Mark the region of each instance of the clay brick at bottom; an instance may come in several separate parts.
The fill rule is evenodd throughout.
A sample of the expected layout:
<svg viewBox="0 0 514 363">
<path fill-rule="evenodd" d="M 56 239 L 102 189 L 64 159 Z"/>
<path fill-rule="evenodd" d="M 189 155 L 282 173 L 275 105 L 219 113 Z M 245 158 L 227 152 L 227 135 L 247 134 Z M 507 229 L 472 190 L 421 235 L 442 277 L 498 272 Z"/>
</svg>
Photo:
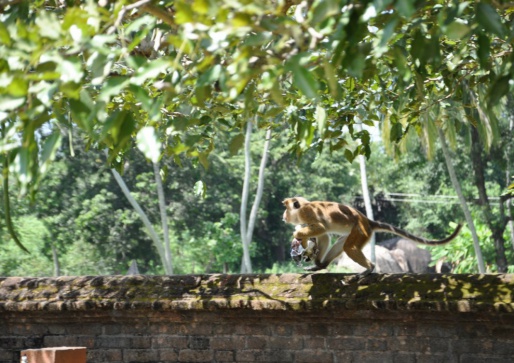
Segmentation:
<svg viewBox="0 0 514 363">
<path fill-rule="evenodd" d="M 86 347 L 51 347 L 53 348 L 31 349 L 21 351 L 21 362 L 24 363 L 86 363 Z"/>
</svg>

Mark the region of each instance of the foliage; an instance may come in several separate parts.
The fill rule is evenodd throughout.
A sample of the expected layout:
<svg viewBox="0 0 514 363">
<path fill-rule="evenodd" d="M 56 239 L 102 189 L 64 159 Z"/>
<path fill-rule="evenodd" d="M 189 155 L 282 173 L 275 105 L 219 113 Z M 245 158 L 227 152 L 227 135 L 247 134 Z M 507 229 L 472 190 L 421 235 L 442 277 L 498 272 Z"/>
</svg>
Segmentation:
<svg viewBox="0 0 514 363">
<path fill-rule="evenodd" d="M 21 242 L 33 253 L 30 254 L 24 253 L 14 244 L 4 242 L 9 238 L 6 232 L 2 231 L 1 238 L 3 247 L 0 250 L 0 276 L 4 276 L 8 275 L 15 276 L 51 276 L 53 273 L 53 268 L 51 256 L 45 250 L 45 244 L 48 240 L 49 232 L 43 223 L 33 216 L 27 215 L 20 218 L 15 221 Z"/>
<path fill-rule="evenodd" d="M 424 122 L 438 122 L 424 118 L 426 112 L 462 100 L 463 87 L 469 87 L 492 108 L 510 89 L 511 72 L 512 6 L 507 4 L 494 7 L 487 2 L 470 3 L 445 0 L 423 2 L 326 0 L 313 2 L 263 1 L 250 3 L 234 1 L 172 1 L 127 3 L 123 1 L 89 2 L 3 1 L 0 28 L 0 119 L 4 131 L 1 149 L 15 161 L 12 170 L 25 191 L 34 192 L 59 140 L 60 130 L 75 125 L 82 129 L 89 147 L 109 150 L 108 162 L 121 169 L 128 150 L 137 142 L 151 160 L 160 152 L 172 157 L 185 154 L 206 165 L 208 154 L 213 151 L 216 132 L 240 128 L 249 116 L 259 115 L 261 128 L 269 126 L 274 115 L 290 126 L 294 152 L 300 152 L 308 147 L 342 149 L 346 158 L 352 160 L 359 153 L 369 154 L 369 132 L 355 132 L 353 123 L 384 119 L 385 136 L 397 141 Z M 239 134 L 230 143 L 235 151 L 242 141 Z M 482 122 L 481 131 L 495 130 Z"/>
<path fill-rule="evenodd" d="M 432 255 L 432 265 L 435 265 L 439 259 L 452 264 L 452 272 L 457 273 L 478 273 L 473 245 L 470 242 L 472 238 L 469 229 L 465 226 L 457 238 L 447 245 L 430 248 Z M 485 224 L 481 223 L 476 223 L 476 228 L 486 266 L 486 273 L 497 272 L 497 266 L 495 263 L 495 253 L 494 242 L 491 236 L 491 232 Z M 514 260 L 514 252 L 510 248 L 507 253 L 509 261 Z M 514 268 L 514 264 L 510 264 L 509 269 Z M 454 228 L 456 224 L 451 224 L 449 227 Z M 505 239 L 508 240 L 507 233 L 505 233 Z"/>
<path fill-rule="evenodd" d="M 184 272 L 196 263 L 219 269 L 226 260 L 202 260 L 206 233 L 220 233 L 226 227 L 208 225 L 221 221 L 239 205 L 242 174 L 238 152 L 242 145 L 244 124 L 254 118 L 260 128 L 273 127 L 274 135 L 265 195 L 260 212 L 254 254 L 258 269 L 268 268 L 271 261 L 287 259 L 284 243 L 290 235 L 277 216 L 281 215 L 280 199 L 299 193 L 313 199 L 338 199 L 355 194 L 357 181 L 352 165 L 342 163 L 361 153 L 370 156 L 372 138 L 369 131 L 357 131 L 356 121 L 373 127 L 378 120 L 386 146 L 398 155 L 419 138 L 427 154 L 436 158 L 434 136 L 438 128 L 444 128 L 452 145 L 459 144 L 464 124 L 476 126 L 492 153 L 501 128 L 497 110 L 513 86 L 512 48 L 514 7 L 510 3 L 439 0 L 412 2 L 401 0 L 373 1 L 326 0 L 312 1 L 139 1 L 62 2 L 5 0 L 0 5 L 0 153 L 2 157 L 4 182 L 8 172 L 17 183 L 19 193 L 38 201 L 33 211 L 47 228 L 61 256 L 74 249 L 77 259 L 82 245 L 93 246 L 105 263 L 105 271 L 123 272 L 131 259 L 136 259 L 144 271 L 160 272 L 137 217 L 122 197 L 104 165 L 114 166 L 131 181 L 131 188 L 148 210 L 155 225 L 159 217 L 150 169 L 135 146 L 150 160 L 162 163 L 175 248 L 180 252 L 184 241 L 199 241 L 184 251 Z M 420 166 L 413 177 L 397 172 L 389 188 L 428 194 L 448 191 L 441 166 L 414 160 L 405 170 Z M 422 226 L 437 235 L 442 216 L 455 215 L 453 206 L 432 209 L 414 208 L 402 212 L 402 221 L 417 230 Z M 206 199 L 199 199 L 193 187 L 201 179 Z M 376 180 L 387 170 L 388 162 L 376 166 Z M 35 192 L 39 188 L 43 196 L 38 199 Z M 304 157 L 295 161 L 289 154 Z"/>
</svg>

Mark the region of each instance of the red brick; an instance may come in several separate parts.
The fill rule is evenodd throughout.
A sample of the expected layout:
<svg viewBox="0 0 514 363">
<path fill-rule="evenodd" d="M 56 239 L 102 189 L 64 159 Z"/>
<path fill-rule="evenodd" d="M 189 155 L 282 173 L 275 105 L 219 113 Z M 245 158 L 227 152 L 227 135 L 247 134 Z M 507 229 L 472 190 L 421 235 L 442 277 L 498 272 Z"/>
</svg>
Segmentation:
<svg viewBox="0 0 514 363">
<path fill-rule="evenodd" d="M 247 337 L 246 338 L 246 348 L 251 349 L 264 349 L 266 346 L 268 341 L 268 337 L 260 336 L 249 336 Z"/>
<path fill-rule="evenodd" d="M 231 350 L 240 349 L 245 346 L 245 341 L 248 337 L 240 336 L 213 336 L 210 343 L 211 345 L 211 349 L 218 350 Z"/>
<path fill-rule="evenodd" d="M 174 349 L 158 349 L 160 359 L 167 362 L 171 362 L 178 361 L 178 351 Z"/>
<path fill-rule="evenodd" d="M 160 336 L 152 337 L 152 348 L 172 348 L 179 349 L 186 348 L 188 340 L 186 336 L 171 336 L 164 335 Z"/>
<path fill-rule="evenodd" d="M 145 349 L 123 349 L 123 360 L 129 362 L 146 362 L 157 361 L 159 358 L 159 353 L 157 350 Z"/>
<path fill-rule="evenodd" d="M 326 342 L 324 337 L 312 337 L 304 336 L 303 339 L 303 343 L 305 348 L 308 349 L 325 349 L 326 347 Z"/>
<path fill-rule="evenodd" d="M 323 362 L 333 362 L 333 353 L 325 350 L 309 350 L 305 349 L 300 352 L 295 353 L 295 362 L 303 363 L 304 362 L 312 362 L 316 363 Z"/>
<path fill-rule="evenodd" d="M 215 352 L 215 360 L 218 362 L 222 361 L 225 362 L 234 362 L 235 360 L 235 356 L 234 351 L 225 351 L 221 350 Z"/>
<path fill-rule="evenodd" d="M 122 361 L 122 353 L 120 349 L 96 349 L 92 350 L 87 350 L 87 362 L 111 362 Z"/>
<path fill-rule="evenodd" d="M 184 350 L 180 350 L 179 355 L 179 361 L 196 362 L 211 362 L 213 359 L 213 352 L 210 350 L 197 350 L 188 349 Z"/>
</svg>

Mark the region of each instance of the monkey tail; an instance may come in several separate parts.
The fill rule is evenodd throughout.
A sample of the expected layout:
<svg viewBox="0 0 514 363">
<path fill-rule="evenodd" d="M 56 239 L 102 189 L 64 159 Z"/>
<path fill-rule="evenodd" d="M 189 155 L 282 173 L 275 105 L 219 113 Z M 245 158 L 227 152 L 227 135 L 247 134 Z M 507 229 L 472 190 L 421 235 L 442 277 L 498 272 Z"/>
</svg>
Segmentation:
<svg viewBox="0 0 514 363">
<path fill-rule="evenodd" d="M 452 234 L 445 238 L 440 240 L 430 240 L 420 237 L 414 235 L 399 228 L 394 226 L 387 223 L 375 221 L 370 221 L 372 229 L 375 231 L 386 232 L 395 234 L 413 241 L 419 243 L 427 245 L 440 245 L 445 244 L 449 242 L 455 238 L 458 234 L 463 226 L 462 223 L 458 225 Z"/>
</svg>

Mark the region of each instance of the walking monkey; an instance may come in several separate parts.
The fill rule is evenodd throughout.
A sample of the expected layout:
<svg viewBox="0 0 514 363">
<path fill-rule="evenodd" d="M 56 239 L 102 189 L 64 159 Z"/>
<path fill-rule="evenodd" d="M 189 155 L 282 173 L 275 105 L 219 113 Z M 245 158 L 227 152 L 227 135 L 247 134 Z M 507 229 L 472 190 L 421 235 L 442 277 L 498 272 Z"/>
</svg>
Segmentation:
<svg viewBox="0 0 514 363">
<path fill-rule="evenodd" d="M 362 250 L 371 237 L 373 232 L 389 232 L 403 237 L 418 243 L 429 245 L 438 245 L 448 243 L 456 237 L 462 228 L 460 223 L 450 236 L 441 240 L 430 240 L 413 235 L 403 230 L 383 222 L 372 221 L 356 209 L 346 205 L 333 202 L 326 202 L 318 201 L 310 202 L 302 197 L 286 198 L 283 202 L 285 209 L 282 219 L 286 222 L 300 227 L 293 234 L 294 238 L 293 243 L 301 243 L 307 257 L 314 257 L 314 266 L 305 269 L 312 271 L 317 271 L 325 268 L 336 258 L 344 252 L 353 260 L 367 269 L 361 275 L 366 275 L 372 272 L 375 268 L 374 264 L 365 257 Z M 330 238 L 329 234 L 341 235 L 329 250 Z M 309 247 L 308 240 L 315 237 L 318 243 L 315 248 Z"/>
</svg>

